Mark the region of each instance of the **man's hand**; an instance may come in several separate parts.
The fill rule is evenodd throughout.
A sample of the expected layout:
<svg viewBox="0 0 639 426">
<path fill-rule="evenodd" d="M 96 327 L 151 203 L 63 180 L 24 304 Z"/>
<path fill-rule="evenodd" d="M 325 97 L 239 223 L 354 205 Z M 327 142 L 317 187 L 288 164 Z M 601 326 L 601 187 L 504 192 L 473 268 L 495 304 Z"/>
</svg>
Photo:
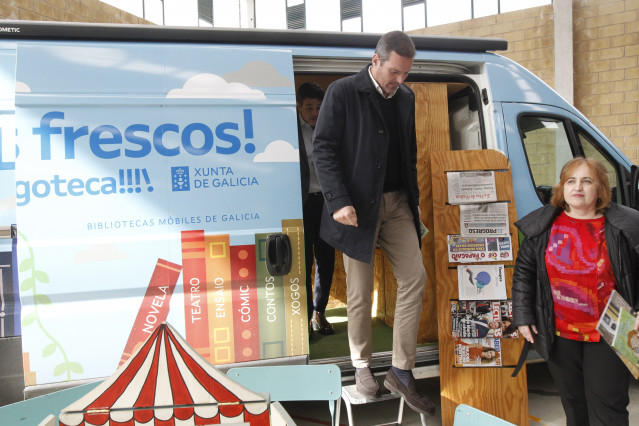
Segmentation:
<svg viewBox="0 0 639 426">
<path fill-rule="evenodd" d="M 519 331 L 523 335 L 525 339 L 531 343 L 534 343 L 534 339 L 533 334 L 539 334 L 535 325 L 523 325 L 518 327 Z"/>
<path fill-rule="evenodd" d="M 356 212 L 353 206 L 346 206 L 336 210 L 333 214 L 333 219 L 342 224 L 347 225 L 358 227 L 357 221 L 357 217 Z"/>
</svg>

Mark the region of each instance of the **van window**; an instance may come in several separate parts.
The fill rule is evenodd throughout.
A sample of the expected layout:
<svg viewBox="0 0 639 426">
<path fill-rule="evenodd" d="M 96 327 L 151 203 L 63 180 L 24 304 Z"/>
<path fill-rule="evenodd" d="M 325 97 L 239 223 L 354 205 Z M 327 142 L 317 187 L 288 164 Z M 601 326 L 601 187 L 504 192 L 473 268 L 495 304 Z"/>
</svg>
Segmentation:
<svg viewBox="0 0 639 426">
<path fill-rule="evenodd" d="M 612 163 L 599 151 L 596 149 L 596 145 L 592 141 L 588 135 L 581 131 L 578 131 L 578 138 L 584 153 L 585 157 L 593 157 L 599 160 L 605 166 L 608 171 L 608 175 L 612 191 L 612 201 L 617 202 L 621 202 L 622 198 L 621 191 L 621 186 L 617 184 L 619 181 L 616 169 Z"/>
<path fill-rule="evenodd" d="M 523 116 L 519 121 L 522 138 L 537 195 L 544 204 L 549 204 L 552 191 L 552 186 L 558 181 L 561 168 L 565 163 L 573 157 L 566 129 L 562 120 L 545 117 L 537 117 Z"/>
<path fill-rule="evenodd" d="M 450 145 L 451 150 L 477 150 L 482 149 L 481 128 L 478 107 L 478 103 L 476 95 L 473 91 L 471 86 L 459 83 L 452 83 L 447 85 L 448 93 L 449 115 Z"/>
<path fill-rule="evenodd" d="M 601 161 L 609 172 L 610 183 L 613 190 L 613 201 L 621 200 L 621 190 L 617 184 L 618 178 L 616 169 L 613 165 L 596 147 L 595 143 L 583 130 L 563 119 L 551 117 L 521 116 L 519 120 L 519 125 L 525 151 L 537 195 L 544 204 L 548 204 L 552 195 L 552 187 L 559 179 L 561 169 L 566 162 L 577 156 L 594 157 Z M 575 144 L 571 144 L 571 134 L 576 134 Z"/>
</svg>

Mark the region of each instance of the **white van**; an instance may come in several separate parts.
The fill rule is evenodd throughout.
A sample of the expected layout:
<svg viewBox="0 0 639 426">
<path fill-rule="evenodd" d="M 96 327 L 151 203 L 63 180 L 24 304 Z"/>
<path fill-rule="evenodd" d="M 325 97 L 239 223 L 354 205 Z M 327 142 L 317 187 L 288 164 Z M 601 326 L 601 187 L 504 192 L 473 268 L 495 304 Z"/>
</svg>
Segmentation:
<svg viewBox="0 0 639 426">
<path fill-rule="evenodd" d="M 303 242 L 295 90 L 304 81 L 315 81 L 325 87 L 335 79 L 355 73 L 368 64 L 380 35 L 297 31 L 234 30 L 0 21 L 0 208 L 2 291 L 0 322 L 0 374 L 6 394 L 25 391 L 27 396 L 111 374 L 163 320 L 168 322 L 211 362 L 225 367 L 240 363 L 299 363 L 327 361 L 309 356 L 305 303 Z M 506 40 L 495 39 L 414 36 L 417 52 L 408 85 L 437 87 L 445 102 L 429 104 L 429 99 L 417 99 L 447 118 L 448 150 L 489 149 L 500 150 L 511 162 L 517 212 L 520 217 L 546 202 L 560 168 L 572 156 L 597 156 L 610 169 L 616 202 L 637 207 L 637 168 L 598 129 L 547 85 L 519 65 L 492 52 L 507 49 Z M 438 362 L 436 344 L 419 348 L 418 364 Z M 389 355 L 381 351 L 373 362 L 388 365 Z M 349 368 L 348 355 L 329 359 Z M 417 123 L 426 123 L 428 117 L 418 115 Z"/>
</svg>

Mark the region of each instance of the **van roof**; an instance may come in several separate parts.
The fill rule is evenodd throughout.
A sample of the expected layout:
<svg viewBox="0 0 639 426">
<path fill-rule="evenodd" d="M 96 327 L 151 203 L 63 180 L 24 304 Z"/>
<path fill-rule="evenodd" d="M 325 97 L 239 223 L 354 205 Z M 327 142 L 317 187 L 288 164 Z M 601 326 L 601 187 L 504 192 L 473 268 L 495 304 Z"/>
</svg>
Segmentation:
<svg viewBox="0 0 639 426">
<path fill-rule="evenodd" d="M 113 41 L 140 41 L 237 44 L 345 47 L 374 48 L 381 34 L 340 32 L 322 32 L 298 30 L 228 29 L 193 27 L 172 27 L 148 25 L 73 23 L 30 21 L 6 21 L 0 21 L 0 39 L 78 40 Z M 418 50 L 426 50 L 472 52 L 502 51 L 507 49 L 507 40 L 495 38 L 416 35 L 410 34 Z"/>
</svg>

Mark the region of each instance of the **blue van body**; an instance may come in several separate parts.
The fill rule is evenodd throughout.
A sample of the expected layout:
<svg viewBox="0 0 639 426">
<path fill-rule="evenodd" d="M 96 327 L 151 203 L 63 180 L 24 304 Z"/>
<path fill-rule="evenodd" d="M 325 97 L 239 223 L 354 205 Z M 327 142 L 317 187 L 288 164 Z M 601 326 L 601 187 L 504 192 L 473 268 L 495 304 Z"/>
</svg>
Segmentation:
<svg viewBox="0 0 639 426">
<path fill-rule="evenodd" d="M 369 62 L 379 35 L 280 31 L 196 29 L 0 21 L 0 228 L 5 238 L 1 239 L 4 305 L 0 351 L 22 349 L 15 359 L 24 364 L 26 385 L 34 387 L 107 376 L 132 353 L 151 325 L 167 320 L 212 362 L 225 365 L 281 359 L 285 362 L 307 362 L 308 349 L 305 302 L 302 221 L 295 97 L 298 81 L 312 78 L 326 81 L 357 72 Z M 637 186 L 633 163 L 576 109 L 529 71 L 492 51 L 506 50 L 505 40 L 415 36 L 417 54 L 408 84 L 445 84 L 448 94 L 450 149 L 494 149 L 505 153 L 511 164 L 517 212 L 520 217 L 543 204 L 561 163 L 576 155 L 598 155 L 611 170 L 617 202 L 631 205 Z M 274 238 L 288 248 L 274 258 L 288 257 L 289 266 L 279 270 L 268 245 Z M 15 364 L 0 371 L 3 377 L 16 377 Z M 201 280 L 209 281 L 208 294 L 198 294 Z M 208 320 L 201 317 L 204 301 L 208 307 Z M 249 315 L 257 312 L 261 319 L 250 324 Z"/>
</svg>

